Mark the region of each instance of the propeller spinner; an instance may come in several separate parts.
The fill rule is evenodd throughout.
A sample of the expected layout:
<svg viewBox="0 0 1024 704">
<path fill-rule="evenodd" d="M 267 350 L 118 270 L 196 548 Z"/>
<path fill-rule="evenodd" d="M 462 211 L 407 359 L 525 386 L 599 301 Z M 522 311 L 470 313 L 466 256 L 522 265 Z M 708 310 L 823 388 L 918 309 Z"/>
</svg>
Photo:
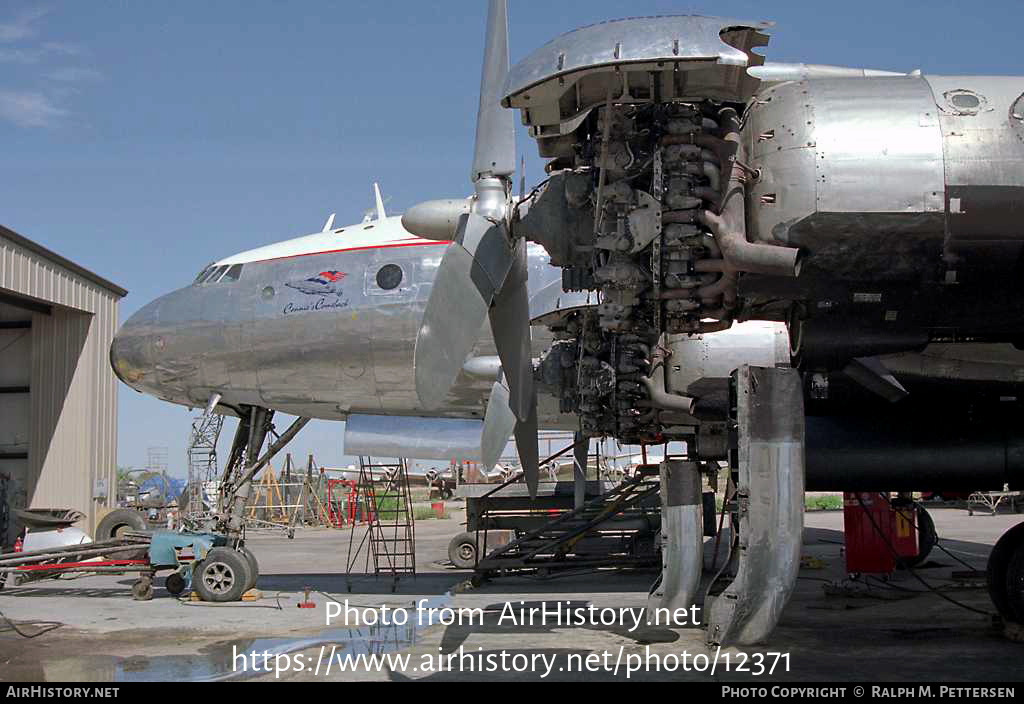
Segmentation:
<svg viewBox="0 0 1024 704">
<path fill-rule="evenodd" d="M 531 496 L 535 496 L 539 479 L 538 460 L 536 391 L 534 387 L 527 280 L 527 242 L 512 233 L 513 179 L 516 169 L 514 113 L 501 107 L 500 100 L 509 69 L 507 0 L 490 0 L 471 179 L 475 193 L 470 199 L 432 201 L 412 207 L 402 219 L 407 230 L 423 237 L 452 240 L 440 264 L 422 320 L 415 347 L 415 377 L 417 393 L 422 404 L 429 409 L 440 407 L 477 341 L 484 319 L 488 317 L 508 389 L 508 406 L 515 417 L 514 433 L 520 460 Z M 500 434 L 508 420 L 488 411 L 484 436 Z"/>
</svg>

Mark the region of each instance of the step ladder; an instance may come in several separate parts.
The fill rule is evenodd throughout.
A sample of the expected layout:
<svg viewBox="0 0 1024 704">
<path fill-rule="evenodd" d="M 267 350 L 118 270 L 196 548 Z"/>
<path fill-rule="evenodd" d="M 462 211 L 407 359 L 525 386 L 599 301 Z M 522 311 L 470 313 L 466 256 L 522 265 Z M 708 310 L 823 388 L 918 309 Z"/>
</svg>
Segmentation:
<svg viewBox="0 0 1024 704">
<path fill-rule="evenodd" d="M 547 577 L 559 572 L 582 571 L 614 567 L 641 567 L 659 564 L 660 557 L 657 550 L 657 535 L 660 525 L 660 486 L 656 465 L 650 465 L 651 471 L 642 472 L 573 511 L 566 512 L 544 525 L 495 550 L 478 561 L 473 581 L 480 582 L 490 578 L 520 574 Z M 486 549 L 487 510 L 483 512 L 479 523 L 486 528 L 478 533 L 477 544 Z"/>
<path fill-rule="evenodd" d="M 395 463 L 375 463 L 371 457 L 360 457 L 360 469 L 357 484 L 357 500 L 362 506 L 367 528 L 357 546 L 355 542 L 356 526 L 351 529 L 346 574 L 347 589 L 351 593 L 353 584 L 353 571 L 359 560 L 360 554 L 364 556 L 364 572 L 369 575 L 372 562 L 374 577 L 391 576 L 393 593 L 401 576 L 416 576 L 415 551 L 415 524 L 406 459 L 400 459 Z"/>
</svg>

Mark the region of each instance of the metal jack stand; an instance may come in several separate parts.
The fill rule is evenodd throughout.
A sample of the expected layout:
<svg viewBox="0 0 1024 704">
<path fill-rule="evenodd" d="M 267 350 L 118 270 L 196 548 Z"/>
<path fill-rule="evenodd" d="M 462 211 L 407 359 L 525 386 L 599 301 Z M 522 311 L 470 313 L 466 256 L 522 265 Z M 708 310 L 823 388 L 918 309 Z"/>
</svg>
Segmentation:
<svg viewBox="0 0 1024 704">
<path fill-rule="evenodd" d="M 733 538 L 729 561 L 713 581 L 705 601 L 706 640 L 713 645 L 749 645 L 761 642 L 770 635 L 794 589 L 800 564 L 804 503 L 804 419 L 802 386 L 799 372 L 791 369 L 768 369 L 743 366 L 734 375 L 735 415 L 739 438 L 738 465 L 735 469 L 737 503 L 733 517 Z"/>
<path fill-rule="evenodd" d="M 352 571 L 361 553 L 365 555 L 364 571 L 368 573 L 371 558 L 375 577 L 385 573 L 392 577 L 392 592 L 396 591 L 398 582 L 402 575 L 416 576 L 415 555 L 415 527 L 406 461 L 400 458 L 396 464 L 374 464 L 371 457 L 360 457 L 360 472 L 357 488 L 357 501 L 361 504 L 367 524 L 367 529 L 357 547 L 354 542 L 355 528 L 350 532 L 349 549 L 346 565 L 346 584 L 348 592 L 352 591 Z"/>
</svg>

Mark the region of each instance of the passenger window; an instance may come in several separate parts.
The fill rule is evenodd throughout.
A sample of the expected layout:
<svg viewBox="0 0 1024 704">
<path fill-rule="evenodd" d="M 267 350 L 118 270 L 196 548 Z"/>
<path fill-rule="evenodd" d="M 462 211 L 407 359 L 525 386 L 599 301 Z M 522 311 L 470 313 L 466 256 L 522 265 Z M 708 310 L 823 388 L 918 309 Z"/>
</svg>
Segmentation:
<svg viewBox="0 0 1024 704">
<path fill-rule="evenodd" d="M 401 268 L 394 264 L 387 264 L 379 269 L 376 276 L 377 285 L 383 290 L 387 291 L 395 289 L 401 284 L 403 277 L 403 272 Z"/>
<path fill-rule="evenodd" d="M 235 264 L 228 269 L 222 281 L 227 282 L 237 281 L 240 277 L 243 266 L 242 264 Z"/>
</svg>

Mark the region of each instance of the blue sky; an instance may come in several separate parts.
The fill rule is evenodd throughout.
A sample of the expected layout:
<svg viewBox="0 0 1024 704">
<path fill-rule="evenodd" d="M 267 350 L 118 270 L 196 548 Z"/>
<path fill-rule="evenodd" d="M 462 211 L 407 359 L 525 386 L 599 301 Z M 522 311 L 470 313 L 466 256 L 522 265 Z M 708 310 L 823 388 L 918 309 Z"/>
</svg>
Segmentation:
<svg viewBox="0 0 1024 704">
<path fill-rule="evenodd" d="M 371 181 L 379 180 L 394 212 L 424 199 L 467 194 L 485 11 L 484 0 L 338 2 L 226 0 L 210 2 L 0 2 L 0 222 L 131 290 L 121 307 L 122 319 L 154 297 L 187 283 L 206 262 L 228 254 L 319 229 L 329 213 L 337 211 L 339 224 L 357 221 L 371 204 Z M 956 74 L 1024 74 L 1019 47 L 1024 5 L 1020 0 L 992 0 L 970 6 L 949 0 L 856 3 L 719 1 L 704 4 L 663 0 L 509 1 L 513 62 L 560 33 L 590 23 L 624 16 L 696 12 L 778 23 L 765 53 L 770 59 Z M 144 467 L 148 446 L 168 446 L 172 471 L 183 473 L 189 413 L 121 388 L 119 463 Z M 295 454 L 314 453 L 321 465 L 342 463 L 340 424 L 314 423 L 293 443 Z M 527 155 L 529 183 L 543 178 L 532 144 L 523 137 L 519 149 Z"/>
</svg>

